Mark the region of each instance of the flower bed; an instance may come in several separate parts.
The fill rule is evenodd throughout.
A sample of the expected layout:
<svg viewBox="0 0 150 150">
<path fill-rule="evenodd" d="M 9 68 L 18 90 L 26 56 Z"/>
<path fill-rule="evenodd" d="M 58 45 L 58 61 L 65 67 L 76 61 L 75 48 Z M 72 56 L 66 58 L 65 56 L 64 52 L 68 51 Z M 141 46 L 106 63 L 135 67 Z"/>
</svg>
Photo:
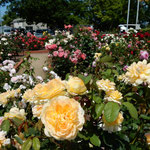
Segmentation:
<svg viewBox="0 0 150 150">
<path fill-rule="evenodd" d="M 11 60 L 4 61 L 1 67 L 2 77 L 0 89 L 1 93 L 0 98 L 1 129 L 0 133 L 1 143 L 1 148 L 14 149 L 42 149 L 99 149 L 113 149 L 117 150 L 136 149 L 149 149 L 150 139 L 150 100 L 150 82 L 149 43 L 150 33 L 128 33 L 120 35 L 109 34 L 111 35 L 102 34 L 89 28 L 79 28 L 73 35 L 69 30 L 66 32 L 57 32 L 54 39 L 51 39 L 45 46 L 50 52 L 49 56 L 52 60 L 52 68 L 43 67 L 43 70 L 48 74 L 44 80 L 40 77 L 35 77 L 28 62 L 25 62 L 25 68 L 27 69 L 23 75 L 15 75 L 14 64 Z"/>
</svg>

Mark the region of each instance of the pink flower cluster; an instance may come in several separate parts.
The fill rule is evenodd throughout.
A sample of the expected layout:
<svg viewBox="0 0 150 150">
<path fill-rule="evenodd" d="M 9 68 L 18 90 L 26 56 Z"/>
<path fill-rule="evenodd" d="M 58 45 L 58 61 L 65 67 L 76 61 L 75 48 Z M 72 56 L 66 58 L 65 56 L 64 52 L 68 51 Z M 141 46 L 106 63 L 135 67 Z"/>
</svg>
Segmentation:
<svg viewBox="0 0 150 150">
<path fill-rule="evenodd" d="M 81 59 L 85 60 L 86 58 L 86 54 L 81 52 L 81 50 L 77 49 L 77 50 L 73 52 L 73 55 L 69 57 L 70 61 L 75 64 L 77 64 L 80 59 Z"/>
<path fill-rule="evenodd" d="M 70 29 L 74 27 L 70 25 L 69 25 L 64 25 L 65 30 L 66 29 Z"/>
<path fill-rule="evenodd" d="M 52 57 L 66 58 L 64 59 L 68 58 L 69 58 L 69 59 L 72 63 L 76 64 L 80 61 L 79 60 L 83 59 L 81 60 L 85 60 L 86 58 L 86 54 L 82 53 L 81 50 L 77 49 L 77 50 L 72 52 L 72 53 L 68 50 L 64 50 L 61 46 L 57 48 L 59 49 L 58 50 L 54 50 L 52 53 Z"/>
<path fill-rule="evenodd" d="M 53 45 L 47 45 L 44 47 L 48 50 L 54 50 L 58 47 L 57 46 L 56 44 L 51 44 Z"/>
<path fill-rule="evenodd" d="M 53 51 L 53 56 L 56 57 L 60 57 L 61 58 L 62 57 L 67 58 L 70 53 L 70 51 L 68 50 L 63 51 L 65 50 L 61 48 L 63 47 L 59 47 L 58 50 L 59 51 Z"/>
</svg>

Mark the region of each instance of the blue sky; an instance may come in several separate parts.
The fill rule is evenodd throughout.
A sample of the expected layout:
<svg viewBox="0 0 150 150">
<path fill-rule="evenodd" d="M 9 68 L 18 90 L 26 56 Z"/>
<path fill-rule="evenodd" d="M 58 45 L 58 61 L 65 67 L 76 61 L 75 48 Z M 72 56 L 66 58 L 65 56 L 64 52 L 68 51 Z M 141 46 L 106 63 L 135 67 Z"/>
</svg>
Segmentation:
<svg viewBox="0 0 150 150">
<path fill-rule="evenodd" d="M 1 5 L 0 8 L 0 20 L 5 13 L 6 9 L 7 6 L 2 7 Z"/>
</svg>

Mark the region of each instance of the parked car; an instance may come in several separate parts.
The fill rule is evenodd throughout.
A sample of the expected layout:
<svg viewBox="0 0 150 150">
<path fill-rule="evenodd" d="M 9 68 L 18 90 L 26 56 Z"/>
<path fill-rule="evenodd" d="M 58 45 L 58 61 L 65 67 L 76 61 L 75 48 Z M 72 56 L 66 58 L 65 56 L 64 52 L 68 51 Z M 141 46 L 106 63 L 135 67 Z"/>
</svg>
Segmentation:
<svg viewBox="0 0 150 150">
<path fill-rule="evenodd" d="M 41 29 L 37 29 L 34 34 L 35 36 L 39 38 L 43 36 L 43 30 Z"/>
<path fill-rule="evenodd" d="M 4 35 L 10 35 L 11 33 L 11 29 L 4 29 Z"/>
</svg>

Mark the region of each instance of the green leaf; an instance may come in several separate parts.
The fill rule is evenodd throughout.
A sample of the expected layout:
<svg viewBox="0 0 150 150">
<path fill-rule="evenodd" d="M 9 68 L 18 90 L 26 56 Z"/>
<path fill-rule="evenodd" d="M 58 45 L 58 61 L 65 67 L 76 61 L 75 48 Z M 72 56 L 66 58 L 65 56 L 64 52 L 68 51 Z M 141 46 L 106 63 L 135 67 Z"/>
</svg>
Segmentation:
<svg viewBox="0 0 150 150">
<path fill-rule="evenodd" d="M 104 108 L 104 104 L 102 103 L 100 104 L 96 104 L 95 109 L 96 114 L 96 118 L 95 119 L 99 118 L 101 115 Z"/>
<path fill-rule="evenodd" d="M 105 72 L 106 75 L 110 75 L 111 73 L 111 69 L 107 69 Z"/>
<path fill-rule="evenodd" d="M 134 104 L 132 104 L 128 102 L 124 102 L 123 105 L 126 106 L 132 118 L 133 116 L 134 119 L 138 119 L 138 113 L 136 109 L 133 105 Z"/>
<path fill-rule="evenodd" d="M 109 62 L 113 59 L 112 58 L 111 56 L 105 56 L 101 58 L 100 61 L 100 62 L 104 63 L 105 62 Z"/>
<path fill-rule="evenodd" d="M 85 140 L 89 140 L 89 137 L 86 135 L 84 135 L 80 132 L 78 132 L 79 139 L 80 138 Z"/>
<path fill-rule="evenodd" d="M 97 103 L 101 103 L 102 101 L 102 99 L 98 96 L 94 95 L 93 98 L 93 100 Z"/>
<path fill-rule="evenodd" d="M 93 135 L 90 139 L 90 142 L 95 146 L 96 146 L 100 147 L 101 143 L 101 142 L 98 136 L 94 134 Z"/>
<path fill-rule="evenodd" d="M 34 137 L 33 140 L 33 145 L 32 146 L 34 150 L 40 150 L 40 142 L 38 138 L 36 137 Z"/>
<path fill-rule="evenodd" d="M 10 121 L 8 120 L 4 120 L 1 125 L 1 129 L 4 131 L 8 132 L 10 128 Z"/>
<path fill-rule="evenodd" d="M 104 110 L 104 116 L 107 122 L 112 122 L 116 120 L 118 116 L 120 108 L 118 104 L 113 102 L 109 102 L 105 105 Z"/>
<path fill-rule="evenodd" d="M 23 144 L 23 142 L 21 138 L 17 136 L 14 137 L 19 144 Z"/>
<path fill-rule="evenodd" d="M 78 77 L 84 81 L 85 84 L 85 76 L 81 74 L 79 74 Z"/>
<path fill-rule="evenodd" d="M 92 79 L 92 75 L 87 75 L 89 76 L 85 77 L 85 83 L 84 81 L 85 84 L 90 83 L 88 82 Z"/>
<path fill-rule="evenodd" d="M 22 146 L 22 150 L 30 150 L 30 149 L 32 145 L 32 140 L 31 139 L 27 139 L 23 144 Z"/>
<path fill-rule="evenodd" d="M 146 120 L 150 120 L 150 116 L 149 116 L 142 114 L 141 114 L 139 118 L 145 119 Z"/>
<path fill-rule="evenodd" d="M 16 126 L 20 126 L 23 122 L 23 121 L 15 117 L 15 118 L 12 119 L 12 120 Z"/>
<path fill-rule="evenodd" d="M 131 92 L 129 93 L 128 93 L 123 97 L 132 96 L 136 93 Z"/>
</svg>

